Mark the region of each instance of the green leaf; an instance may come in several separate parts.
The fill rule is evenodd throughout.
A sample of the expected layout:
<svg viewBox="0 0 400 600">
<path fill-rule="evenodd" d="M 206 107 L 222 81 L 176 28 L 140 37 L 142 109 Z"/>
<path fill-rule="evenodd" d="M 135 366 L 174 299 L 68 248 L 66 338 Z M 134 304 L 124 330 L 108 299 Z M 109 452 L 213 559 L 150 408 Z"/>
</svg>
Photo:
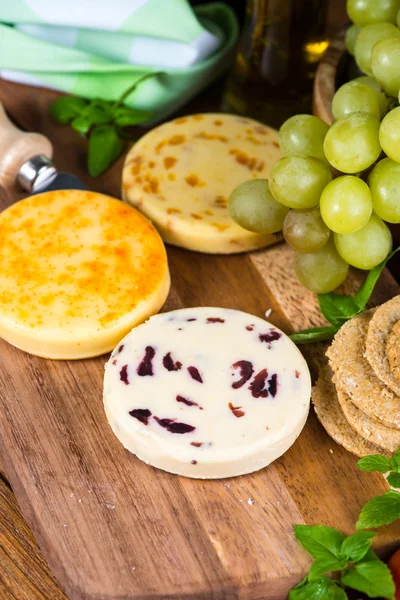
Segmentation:
<svg viewBox="0 0 400 600">
<path fill-rule="evenodd" d="M 352 297 L 333 293 L 327 293 L 323 294 L 319 294 L 318 299 L 319 305 L 322 313 L 329 322 L 334 326 L 339 327 L 347 320 L 359 312 L 359 309 L 356 303 Z"/>
<path fill-rule="evenodd" d="M 297 332 L 289 336 L 292 341 L 296 344 L 312 343 L 313 342 L 327 341 L 332 339 L 339 328 L 332 326 L 325 326 L 323 327 L 317 327 Z"/>
<path fill-rule="evenodd" d="M 385 494 L 372 498 L 362 509 L 356 526 L 357 530 L 379 527 L 382 525 L 388 524 L 400 518 L 400 492 L 389 490 Z"/>
<path fill-rule="evenodd" d="M 335 529 L 320 525 L 313 526 L 303 525 L 295 525 L 294 531 L 296 537 L 302 546 L 316 559 L 327 559 L 331 560 L 335 558 L 341 559 L 340 553 L 340 549 L 345 537 L 342 533 Z"/>
<path fill-rule="evenodd" d="M 400 490 L 400 473 L 399 473 L 394 472 L 390 473 L 387 479 L 389 485 L 395 488 L 399 488 Z"/>
<path fill-rule="evenodd" d="M 91 122 L 90 121 L 87 117 L 83 116 L 76 117 L 78 118 L 73 119 L 71 123 L 71 127 L 76 131 L 81 134 L 84 135 L 88 132 L 91 126 Z"/>
<path fill-rule="evenodd" d="M 292 589 L 289 593 L 288 600 L 347 600 L 347 594 L 337 583 L 325 577 L 318 580 L 306 581 Z"/>
<path fill-rule="evenodd" d="M 391 470 L 392 466 L 391 459 L 387 457 L 381 455 L 375 454 L 377 455 L 370 455 L 363 458 L 358 461 L 357 465 L 361 470 L 371 472 L 378 472 L 385 473 Z"/>
<path fill-rule="evenodd" d="M 383 261 L 369 272 L 366 278 L 354 296 L 354 300 L 360 310 L 364 309 L 372 293 L 378 279 L 387 262 L 393 257 L 400 248 L 400 246 L 389 254 L 384 261 Z"/>
<path fill-rule="evenodd" d="M 94 128 L 90 134 L 89 143 L 88 169 L 91 176 L 97 176 L 104 172 L 114 161 L 121 153 L 123 148 L 123 144 L 119 138 L 116 129 L 110 125 L 99 125 Z"/>
<path fill-rule="evenodd" d="M 148 121 L 151 117 L 152 113 L 148 111 L 144 111 L 131 108 L 125 106 L 120 106 L 115 112 L 113 118 L 116 125 L 123 127 L 135 125 Z"/>
<path fill-rule="evenodd" d="M 83 116 L 89 121 L 91 125 L 97 125 L 109 123 L 113 120 L 113 112 L 112 105 L 109 103 L 100 104 L 92 102 L 84 109 Z"/>
<path fill-rule="evenodd" d="M 400 455 L 396 453 L 392 456 L 391 461 L 392 468 L 395 472 L 399 473 L 400 471 Z"/>
<path fill-rule="evenodd" d="M 345 561 L 357 562 L 364 558 L 370 548 L 372 541 L 376 534 L 376 532 L 360 531 L 346 538 L 343 543 L 341 548 L 341 552 L 342 556 L 347 560 Z"/>
<path fill-rule="evenodd" d="M 341 582 L 345 585 L 351 588 L 364 593 L 371 598 L 394 598 L 395 588 L 391 573 L 387 565 L 380 561 L 373 561 L 371 562 L 362 562 L 357 564 L 352 567 L 342 575 Z"/>
<path fill-rule="evenodd" d="M 341 560 L 334 558 L 330 559 L 320 559 L 316 560 L 310 568 L 308 576 L 309 580 L 320 579 L 322 575 L 336 571 L 340 571 L 344 569 L 347 565 L 347 560 Z"/>
<path fill-rule="evenodd" d="M 89 103 L 84 99 L 79 97 L 66 95 L 58 98 L 50 105 L 49 112 L 50 116 L 55 120 L 63 124 L 68 124 L 75 118 L 80 115 L 87 105 Z"/>
</svg>

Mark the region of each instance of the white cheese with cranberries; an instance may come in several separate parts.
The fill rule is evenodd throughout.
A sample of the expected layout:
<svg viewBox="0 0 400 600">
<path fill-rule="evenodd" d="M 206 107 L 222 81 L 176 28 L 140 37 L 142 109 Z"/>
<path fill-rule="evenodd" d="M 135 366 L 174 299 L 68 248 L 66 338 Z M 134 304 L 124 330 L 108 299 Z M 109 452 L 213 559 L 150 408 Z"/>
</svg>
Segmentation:
<svg viewBox="0 0 400 600">
<path fill-rule="evenodd" d="M 146 463 L 173 473 L 196 478 L 224 478 L 257 471 L 281 456 L 295 441 L 305 424 L 309 410 L 311 386 L 309 370 L 301 353 L 285 334 L 266 321 L 246 313 L 229 309 L 200 307 L 184 309 L 158 315 L 131 331 L 114 350 L 106 366 L 104 385 L 104 406 L 111 428 L 125 447 Z"/>
</svg>

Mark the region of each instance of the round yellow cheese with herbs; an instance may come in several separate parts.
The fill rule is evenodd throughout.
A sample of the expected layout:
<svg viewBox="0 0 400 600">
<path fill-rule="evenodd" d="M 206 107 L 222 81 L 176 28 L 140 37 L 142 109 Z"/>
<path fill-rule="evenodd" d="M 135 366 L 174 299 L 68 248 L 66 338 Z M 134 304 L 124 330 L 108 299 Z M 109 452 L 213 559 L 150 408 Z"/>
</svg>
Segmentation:
<svg viewBox="0 0 400 600">
<path fill-rule="evenodd" d="M 54 359 L 76 359 L 100 355 L 111 350 L 133 327 L 159 311 L 169 291 L 170 279 L 165 248 L 159 234 L 148 220 L 133 208 L 120 201 L 101 194 L 76 190 L 65 190 L 45 193 L 27 198 L 7 208 L 0 215 L 0 337 L 31 354 Z"/>
<path fill-rule="evenodd" d="M 228 197 L 237 185 L 251 178 L 268 178 L 270 168 L 281 156 L 276 131 L 251 119 L 227 114 L 197 114 L 191 116 L 179 118 L 153 129 L 134 144 L 127 156 L 123 172 L 123 196 L 125 200 L 140 210 L 152 220 L 167 243 L 206 253 L 234 253 L 252 250 L 270 245 L 281 238 L 280 234 L 262 235 L 245 230 L 233 221 L 228 212 L 227 205 Z"/>
</svg>

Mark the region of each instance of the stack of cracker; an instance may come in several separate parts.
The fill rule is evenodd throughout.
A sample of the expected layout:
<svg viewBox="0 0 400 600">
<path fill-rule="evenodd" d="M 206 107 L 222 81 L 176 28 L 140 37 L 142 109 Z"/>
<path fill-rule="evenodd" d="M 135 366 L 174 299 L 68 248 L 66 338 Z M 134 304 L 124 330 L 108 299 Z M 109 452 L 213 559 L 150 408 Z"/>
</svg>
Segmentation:
<svg viewBox="0 0 400 600">
<path fill-rule="evenodd" d="M 345 323 L 336 335 L 326 354 L 330 363 L 324 367 L 314 388 L 312 397 L 317 416 L 329 435 L 348 450 L 360 457 L 371 454 L 392 454 L 400 445 L 400 296 L 396 296 L 378 308 L 364 312 Z"/>
</svg>

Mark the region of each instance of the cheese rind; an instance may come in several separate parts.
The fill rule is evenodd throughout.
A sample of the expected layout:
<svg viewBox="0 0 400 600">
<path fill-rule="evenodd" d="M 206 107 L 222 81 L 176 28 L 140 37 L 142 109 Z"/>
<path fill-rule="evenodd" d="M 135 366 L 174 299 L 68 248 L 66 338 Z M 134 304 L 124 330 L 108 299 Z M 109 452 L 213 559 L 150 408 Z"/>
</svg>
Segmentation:
<svg viewBox="0 0 400 600">
<path fill-rule="evenodd" d="M 104 408 L 111 428 L 124 446 L 146 463 L 173 473 L 196 478 L 224 478 L 252 472 L 261 469 L 283 454 L 295 441 L 306 421 L 310 404 L 311 383 L 307 364 L 296 346 L 277 328 L 263 320 L 243 312 L 228 309 L 200 307 L 180 310 L 158 315 L 136 328 L 121 341 L 106 364 L 104 384 Z"/>
<path fill-rule="evenodd" d="M 277 132 L 254 120 L 235 115 L 210 113 L 182 117 L 161 125 L 144 135 L 131 149 L 124 164 L 122 193 L 125 200 L 140 210 L 152 220 L 166 242 L 192 250 L 208 253 L 236 253 L 255 249 L 270 245 L 281 239 L 281 234 L 258 234 L 245 230 L 232 220 L 228 212 L 227 201 L 230 194 L 240 183 L 252 178 L 268 178 L 270 167 L 281 157 Z"/>
<path fill-rule="evenodd" d="M 11 206 L 0 214 L 0 336 L 20 349 L 43 357 L 57 359 L 76 359 L 99 355 L 111 350 L 126 333 L 160 309 L 169 291 L 170 281 L 165 248 L 157 231 L 138 211 L 120 201 L 101 194 L 76 190 L 65 190 L 32 196 Z"/>
</svg>

